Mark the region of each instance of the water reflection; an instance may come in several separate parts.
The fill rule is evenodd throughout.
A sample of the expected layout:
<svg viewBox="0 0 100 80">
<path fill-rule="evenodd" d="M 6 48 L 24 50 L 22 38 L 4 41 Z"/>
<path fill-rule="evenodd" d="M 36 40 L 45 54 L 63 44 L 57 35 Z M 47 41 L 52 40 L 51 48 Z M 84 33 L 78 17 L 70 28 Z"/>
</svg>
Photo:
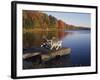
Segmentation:
<svg viewBox="0 0 100 80">
<path fill-rule="evenodd" d="M 48 39 L 52 39 L 52 37 L 54 37 L 59 40 L 63 40 L 61 39 L 65 37 L 63 36 L 66 36 L 70 34 L 72 34 L 72 32 L 66 32 L 59 30 L 57 31 L 37 31 L 27 32 L 23 33 L 23 47 L 26 48 L 30 48 L 34 46 L 37 47 L 39 47 L 42 42 L 43 42 L 43 38 L 46 37 Z"/>
<path fill-rule="evenodd" d="M 39 51 L 41 49 L 37 49 L 37 47 L 40 48 L 40 46 L 43 41 L 43 39 L 44 37 L 48 39 L 52 39 L 52 37 L 54 37 L 59 40 L 60 40 L 64 41 L 62 42 L 62 46 L 63 48 L 67 48 L 67 47 L 71 48 L 72 51 L 71 54 L 62 56 L 63 57 L 59 57 L 59 56 L 55 58 L 45 62 L 40 60 L 41 61 L 37 60 L 39 61 L 35 60 L 37 61 L 33 60 L 37 57 L 33 57 L 28 60 L 23 60 L 23 69 L 28 69 L 43 68 L 50 68 L 65 67 L 70 67 L 74 66 L 72 67 L 79 66 L 88 66 L 92 65 L 89 63 L 91 63 L 90 56 L 90 30 L 86 30 L 74 31 L 64 31 L 60 30 L 48 31 L 44 30 L 46 31 L 34 31 L 24 32 L 23 35 L 23 53 L 26 48 L 30 50 L 29 51 L 34 47 Z M 45 53 L 48 53 L 48 49 L 47 52 Z M 32 50 L 33 52 L 35 51 L 33 50 Z"/>
</svg>

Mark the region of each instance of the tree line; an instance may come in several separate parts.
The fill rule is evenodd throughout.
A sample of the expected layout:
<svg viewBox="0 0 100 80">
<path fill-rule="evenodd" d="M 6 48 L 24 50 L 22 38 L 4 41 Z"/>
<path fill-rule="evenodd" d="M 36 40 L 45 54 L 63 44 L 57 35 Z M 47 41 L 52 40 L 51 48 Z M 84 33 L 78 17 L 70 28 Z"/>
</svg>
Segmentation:
<svg viewBox="0 0 100 80">
<path fill-rule="evenodd" d="M 43 29 L 41 30 L 45 29 L 43 30 L 48 29 L 62 29 L 66 30 L 81 29 L 88 29 L 90 28 L 86 28 L 78 26 L 68 24 L 61 20 L 59 20 L 53 16 L 51 15 L 47 15 L 47 14 L 40 11 L 31 11 L 23 10 L 23 28 L 26 29 Z"/>
</svg>

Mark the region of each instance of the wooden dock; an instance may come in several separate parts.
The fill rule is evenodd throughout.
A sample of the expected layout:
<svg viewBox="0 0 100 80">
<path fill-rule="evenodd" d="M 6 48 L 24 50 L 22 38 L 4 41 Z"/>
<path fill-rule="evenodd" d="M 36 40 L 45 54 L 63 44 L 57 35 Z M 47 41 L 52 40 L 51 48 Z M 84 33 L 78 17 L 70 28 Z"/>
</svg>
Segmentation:
<svg viewBox="0 0 100 80">
<path fill-rule="evenodd" d="M 23 54 L 23 59 L 34 58 L 36 56 L 40 56 L 40 59 L 43 61 L 47 61 L 58 56 L 60 56 L 67 55 L 71 53 L 71 48 L 62 48 L 56 51 L 52 51 L 48 53 L 43 54 L 40 52 L 29 53 Z"/>
<path fill-rule="evenodd" d="M 52 52 L 48 54 L 43 54 L 41 55 L 41 59 L 44 61 L 49 61 L 47 60 L 57 57 L 55 56 L 60 56 L 58 57 L 72 53 L 71 52 L 71 48 L 63 48 L 61 49 L 60 49 L 56 51 Z"/>
<path fill-rule="evenodd" d="M 23 59 L 25 59 L 35 56 L 42 54 L 40 52 L 36 52 L 34 53 L 27 53 L 23 55 Z"/>
</svg>

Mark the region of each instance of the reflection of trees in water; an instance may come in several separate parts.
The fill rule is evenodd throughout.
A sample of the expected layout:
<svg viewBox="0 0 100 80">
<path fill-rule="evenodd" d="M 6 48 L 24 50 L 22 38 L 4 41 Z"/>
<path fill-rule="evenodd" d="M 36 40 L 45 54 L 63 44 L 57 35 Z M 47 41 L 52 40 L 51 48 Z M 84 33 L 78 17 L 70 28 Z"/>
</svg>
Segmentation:
<svg viewBox="0 0 100 80">
<path fill-rule="evenodd" d="M 43 39 L 44 37 L 48 39 L 52 39 L 52 37 L 54 37 L 59 40 L 61 40 L 63 37 L 68 35 L 72 33 L 62 31 L 60 30 L 55 30 L 53 31 L 38 31 L 24 32 L 23 35 L 23 47 L 26 48 L 30 48 L 34 46 L 39 47 L 43 41 Z"/>
<path fill-rule="evenodd" d="M 28 48 L 32 46 L 33 44 L 33 42 L 35 39 L 32 33 L 30 32 L 25 32 L 27 33 L 23 33 L 23 47 L 26 47 L 24 48 L 28 47 Z"/>
<path fill-rule="evenodd" d="M 42 36 L 43 34 L 44 33 L 35 31 L 33 32 L 29 32 L 23 33 L 23 47 L 26 48 L 30 48 L 34 46 L 39 46 L 42 40 Z"/>
<path fill-rule="evenodd" d="M 59 39 L 62 39 L 65 35 L 64 31 L 60 31 L 59 29 L 58 34 Z"/>
<path fill-rule="evenodd" d="M 52 39 L 52 37 L 54 37 L 58 38 L 58 36 L 57 31 L 48 31 L 47 37 L 48 39 Z"/>
</svg>

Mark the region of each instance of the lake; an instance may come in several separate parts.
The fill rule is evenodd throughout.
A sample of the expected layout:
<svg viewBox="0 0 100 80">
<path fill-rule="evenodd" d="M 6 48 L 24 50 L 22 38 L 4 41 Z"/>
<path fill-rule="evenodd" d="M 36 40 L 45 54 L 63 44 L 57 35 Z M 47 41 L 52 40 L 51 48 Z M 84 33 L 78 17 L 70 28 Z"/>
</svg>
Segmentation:
<svg viewBox="0 0 100 80">
<path fill-rule="evenodd" d="M 62 39 L 63 41 L 63 45 L 62 43 L 63 47 L 67 47 L 67 46 L 71 48 L 72 50 L 71 55 L 70 53 L 71 57 L 71 64 L 74 66 L 80 66 L 78 65 L 85 66 L 89 66 L 90 64 L 90 58 L 91 54 L 90 56 L 91 51 L 90 53 L 91 48 L 89 47 L 91 47 L 90 44 L 90 31 L 88 30 L 83 30 L 79 31 L 69 31 L 73 33 L 74 34 L 66 36 Z"/>
<path fill-rule="evenodd" d="M 90 35 L 90 30 L 70 30 L 70 31 L 62 31 L 62 30 L 58 30 L 58 31 L 39 31 L 39 32 L 36 32 L 34 31 L 34 32 L 30 33 L 30 36 L 28 35 L 28 37 L 25 36 L 26 35 L 26 33 L 24 33 L 25 35 L 24 35 L 25 36 L 25 40 L 23 41 L 24 43 L 23 43 L 23 47 L 25 47 L 26 48 L 27 47 L 28 49 L 30 49 L 30 47 L 39 47 L 42 41 L 42 39 L 45 36 L 46 38 L 51 39 L 53 36 L 56 37 L 58 40 L 62 40 L 62 46 L 63 48 L 71 48 L 71 53 L 69 55 L 65 55 L 59 58 L 55 58 L 45 62 L 39 63 L 39 64 L 31 61 L 26 61 L 26 60 L 23 60 L 23 69 L 34 69 L 35 68 L 79 67 L 79 66 L 90 66 L 91 65 L 91 42 L 90 42 L 91 40 L 90 39 L 92 38 L 90 37 L 91 35 Z M 25 44 L 25 43 L 29 43 L 28 46 L 27 46 L 27 44 Z M 29 39 L 29 37 L 32 37 L 32 39 Z M 28 41 L 27 38 L 32 41 Z M 29 42 L 32 42 L 32 43 L 29 43 Z M 24 37 L 23 37 L 24 38 Z M 30 45 L 29 45 L 30 44 Z"/>
</svg>

